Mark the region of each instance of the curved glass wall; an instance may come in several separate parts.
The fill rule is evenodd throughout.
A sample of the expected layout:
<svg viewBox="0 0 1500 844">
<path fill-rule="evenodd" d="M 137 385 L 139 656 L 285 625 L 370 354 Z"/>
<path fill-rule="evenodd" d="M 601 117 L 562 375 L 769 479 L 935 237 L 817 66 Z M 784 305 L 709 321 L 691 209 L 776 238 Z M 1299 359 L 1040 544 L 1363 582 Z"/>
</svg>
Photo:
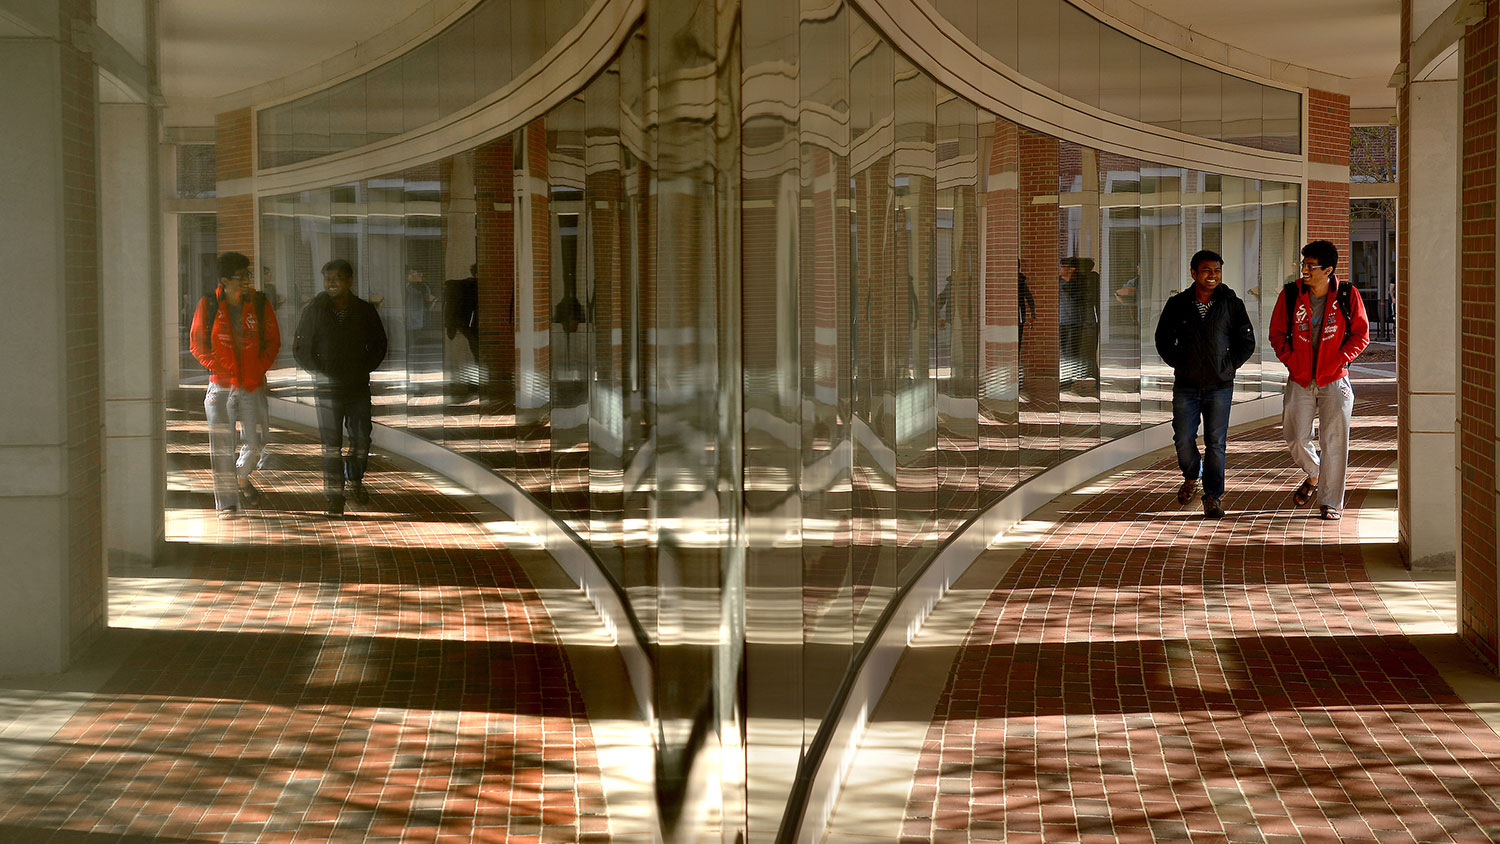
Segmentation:
<svg viewBox="0 0 1500 844">
<path fill-rule="evenodd" d="M 529 67 L 581 20 L 591 4 L 590 0 L 549 0 L 545 3 L 504 0 L 485 0 L 437 35 L 391 61 L 325 89 L 257 112 L 258 161 L 261 169 L 283 166 L 371 144 L 438 121 L 475 103 L 503 87 Z"/>
<path fill-rule="evenodd" d="M 794 776 L 859 650 L 893 599 L 953 531 L 1031 477 L 1092 447 L 1170 419 L 1171 373 L 1155 353 L 1151 332 L 1167 297 L 1188 285 L 1187 258 L 1204 247 L 1224 255 L 1224 283 L 1246 299 L 1262 345 L 1235 383 L 1239 401 L 1279 393 L 1283 374 L 1263 341 L 1276 290 L 1297 269 L 1299 186 L 1138 160 L 1060 140 L 993 115 L 945 89 L 901 54 L 850 4 L 833 2 L 805 15 L 793 0 L 744 10 L 736 182 L 726 188 L 711 143 L 697 147 L 670 133 L 652 89 L 653 48 L 641 29 L 607 70 L 569 100 L 511 135 L 412 169 L 260 200 L 262 262 L 282 285 L 285 327 L 319 289 L 319 267 L 337 257 L 355 265 L 357 294 L 376 303 L 390 339 L 390 356 L 376 374 L 375 418 L 474 457 L 532 494 L 583 539 L 622 586 L 654 649 L 660 735 L 658 781 L 688 776 L 703 729 L 742 751 L 750 840 L 775 836 Z M 727 421 L 681 396 L 737 370 L 741 405 Z M 738 488 L 744 505 L 709 514 L 673 503 L 719 483 Z M 278 395 L 311 402 L 311 379 L 286 356 L 272 383 Z M 743 449 L 722 478 L 685 471 L 694 454 Z M 718 261 L 738 265 L 739 287 L 728 284 Z"/>
<path fill-rule="evenodd" d="M 1216 70 L 1145 43 L 1105 23 L 1064 0 L 931 0 L 932 6 L 982 52 L 1025 77 L 1085 105 L 1126 118 L 1197 137 L 1276 152 L 1301 153 L 1301 96 L 1298 92 L 1259 83 Z"/>
</svg>

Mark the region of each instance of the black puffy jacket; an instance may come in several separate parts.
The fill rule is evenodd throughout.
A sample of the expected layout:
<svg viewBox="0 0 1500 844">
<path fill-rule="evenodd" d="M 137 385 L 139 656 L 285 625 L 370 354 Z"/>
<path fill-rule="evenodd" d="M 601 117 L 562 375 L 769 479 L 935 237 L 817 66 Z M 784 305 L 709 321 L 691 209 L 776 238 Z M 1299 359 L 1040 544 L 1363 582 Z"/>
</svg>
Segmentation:
<svg viewBox="0 0 1500 844">
<path fill-rule="evenodd" d="M 296 331 L 293 350 L 298 365 L 318 376 L 319 385 L 342 389 L 369 389 L 369 373 L 383 363 L 387 350 L 387 337 L 378 312 L 372 304 L 351 294 L 344 321 L 340 322 L 335 316 L 331 297 L 325 292 L 319 294 L 304 308 Z"/>
<path fill-rule="evenodd" d="M 1161 359 L 1173 368 L 1177 387 L 1214 388 L 1232 385 L 1235 373 L 1252 355 L 1256 349 L 1255 331 L 1242 300 L 1227 286 L 1219 285 L 1211 295 L 1207 317 L 1200 317 L 1197 309 L 1195 288 L 1191 287 L 1171 297 L 1167 302 L 1156 327 L 1155 344 Z"/>
</svg>

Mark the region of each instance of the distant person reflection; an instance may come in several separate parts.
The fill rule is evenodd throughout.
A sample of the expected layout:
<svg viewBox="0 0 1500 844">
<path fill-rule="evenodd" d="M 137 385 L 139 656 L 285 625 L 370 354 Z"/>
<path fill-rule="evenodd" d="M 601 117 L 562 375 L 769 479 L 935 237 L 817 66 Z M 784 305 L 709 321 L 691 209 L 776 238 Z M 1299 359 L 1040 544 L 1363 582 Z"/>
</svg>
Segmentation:
<svg viewBox="0 0 1500 844">
<path fill-rule="evenodd" d="M 482 374 L 479 352 L 479 318 L 477 264 L 470 264 L 468 277 L 460 279 L 451 279 L 444 282 L 444 311 L 446 336 L 450 341 L 460 334 L 464 339 L 470 352 L 471 359 L 451 381 L 457 393 L 464 396 L 475 393 L 481 388 Z"/>
<path fill-rule="evenodd" d="M 1059 263 L 1059 340 L 1061 356 L 1061 386 L 1066 389 L 1083 380 L 1094 380 L 1096 389 L 1099 376 L 1098 351 L 1100 276 L 1094 269 L 1094 261 L 1088 258 L 1067 257 Z"/>
</svg>

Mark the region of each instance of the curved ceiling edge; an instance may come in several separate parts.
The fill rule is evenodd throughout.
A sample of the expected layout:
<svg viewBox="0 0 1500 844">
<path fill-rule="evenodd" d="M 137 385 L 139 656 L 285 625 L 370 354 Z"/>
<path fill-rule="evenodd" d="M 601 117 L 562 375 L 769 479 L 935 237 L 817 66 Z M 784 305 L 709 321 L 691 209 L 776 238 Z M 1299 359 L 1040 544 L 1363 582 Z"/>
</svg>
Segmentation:
<svg viewBox="0 0 1500 844">
<path fill-rule="evenodd" d="M 284 167 L 256 169 L 254 195 L 267 196 L 320 187 L 390 173 L 469 149 L 511 132 L 577 93 L 615 57 L 644 13 L 646 0 L 598 0 L 574 29 L 549 48 L 545 55 L 514 80 L 468 108 L 436 122 L 374 144 Z"/>
<path fill-rule="evenodd" d="M 402 56 L 434 37 L 465 16 L 484 0 L 433 0 L 372 37 L 332 56 L 288 74 L 221 95 L 214 100 L 216 111 L 221 112 L 247 107 L 258 109 L 274 107 L 326 89 L 375 69 Z"/>
<path fill-rule="evenodd" d="M 1248 148 L 1197 137 L 1141 123 L 1082 104 L 994 64 L 958 33 L 952 24 L 920 0 L 851 0 L 891 44 L 949 89 L 985 109 L 1029 128 L 1094 148 L 1161 163 L 1239 176 L 1302 182 L 1306 167 L 1302 156 Z"/>
</svg>

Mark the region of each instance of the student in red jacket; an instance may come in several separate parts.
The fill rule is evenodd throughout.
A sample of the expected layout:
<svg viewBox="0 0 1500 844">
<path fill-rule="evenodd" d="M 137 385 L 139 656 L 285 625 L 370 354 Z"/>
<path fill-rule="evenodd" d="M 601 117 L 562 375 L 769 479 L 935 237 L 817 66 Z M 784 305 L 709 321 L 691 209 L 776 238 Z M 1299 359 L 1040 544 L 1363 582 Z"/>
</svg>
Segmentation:
<svg viewBox="0 0 1500 844">
<path fill-rule="evenodd" d="M 1317 496 L 1323 520 L 1339 520 L 1343 509 L 1350 423 L 1354 399 L 1347 368 L 1369 344 L 1368 322 L 1361 297 L 1353 285 L 1334 277 L 1339 254 L 1332 242 L 1321 240 L 1308 243 L 1302 250 L 1302 277 L 1284 286 L 1271 318 L 1270 340 L 1279 358 L 1290 371 L 1283 398 L 1283 433 L 1293 460 L 1307 476 L 1293 494 L 1294 503 L 1304 507 Z M 1320 431 L 1316 448 L 1312 440 L 1313 417 L 1317 417 Z"/>
<path fill-rule="evenodd" d="M 211 373 L 204 408 L 210 429 L 211 464 L 214 478 L 215 504 L 221 518 L 229 518 L 258 503 L 261 497 L 251 480 L 264 446 L 267 401 L 265 377 L 277 357 L 281 338 L 274 310 L 256 290 L 248 257 L 236 252 L 226 252 L 218 258 L 219 284 L 213 296 L 202 297 L 197 306 L 190 333 L 191 350 L 197 360 Z M 240 450 L 235 460 L 236 422 L 239 426 Z"/>
</svg>

